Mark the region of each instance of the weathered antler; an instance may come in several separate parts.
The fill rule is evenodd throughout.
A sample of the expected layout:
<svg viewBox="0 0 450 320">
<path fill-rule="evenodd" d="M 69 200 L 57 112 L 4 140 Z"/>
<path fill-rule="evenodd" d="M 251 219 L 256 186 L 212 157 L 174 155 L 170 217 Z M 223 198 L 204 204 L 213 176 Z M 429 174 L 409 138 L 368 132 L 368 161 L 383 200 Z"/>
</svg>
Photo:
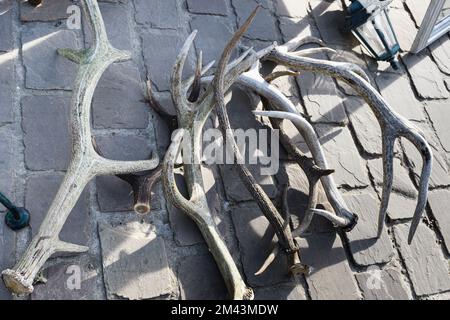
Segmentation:
<svg viewBox="0 0 450 320">
<path fill-rule="evenodd" d="M 88 247 L 62 242 L 59 238 L 59 234 L 67 218 L 78 199 L 86 184 L 97 175 L 113 175 L 144 171 L 154 169 L 160 161 L 156 158 L 140 161 L 117 161 L 106 159 L 96 153 L 91 141 L 90 116 L 90 108 L 94 91 L 101 76 L 108 66 L 117 61 L 124 61 L 130 58 L 129 53 L 115 49 L 109 43 L 99 7 L 96 0 L 81 0 L 85 14 L 94 34 L 92 47 L 88 50 L 78 51 L 67 49 L 57 50 L 60 54 L 80 65 L 73 92 L 73 97 L 71 103 L 71 111 L 72 157 L 66 175 L 56 196 L 38 232 L 29 245 L 23 256 L 13 269 L 2 271 L 3 279 L 7 287 L 14 293 L 18 295 L 30 294 L 33 290 L 33 280 L 38 272 L 50 256 L 58 252 L 66 252 L 79 253 L 87 251 Z"/>
<path fill-rule="evenodd" d="M 220 236 L 207 202 L 201 171 L 202 129 L 214 105 L 214 96 L 213 87 L 210 83 L 204 93 L 198 96 L 192 93 L 197 91 L 194 83 L 189 100 L 187 97 L 189 89 L 199 76 L 192 77 L 192 81 L 182 82 L 182 71 L 191 45 L 196 34 L 195 30 L 187 39 L 178 57 L 173 70 L 171 80 L 171 89 L 172 97 L 177 113 L 179 130 L 174 133 L 172 141 L 163 163 L 163 180 L 165 193 L 168 201 L 188 214 L 198 226 L 221 272 L 231 296 L 235 299 L 253 299 L 253 291 L 246 286 L 228 249 Z M 223 82 L 223 88 L 227 91 L 241 73 L 246 70 L 256 61 L 268 52 L 271 48 L 256 55 L 250 55 L 246 52 L 227 66 Z M 189 199 L 185 198 L 178 189 L 174 177 L 174 165 L 180 151 L 182 139 L 183 143 L 184 172 L 189 194 Z M 254 16 L 253 13 L 244 25 L 244 29 L 249 25 Z M 243 33 L 242 28 L 237 32 Z"/>
<path fill-rule="evenodd" d="M 371 86 L 361 69 L 354 64 L 321 60 L 299 56 L 288 52 L 297 49 L 302 39 L 296 38 L 282 46 L 278 46 L 268 54 L 265 58 L 274 62 L 280 64 L 297 71 L 302 70 L 316 72 L 325 74 L 343 81 L 350 85 L 353 89 L 361 95 L 371 108 L 377 119 L 382 130 L 382 144 L 384 168 L 384 173 L 382 199 L 379 213 L 378 236 L 382 232 L 386 213 L 392 188 L 393 172 L 394 142 L 397 138 L 403 137 L 412 142 L 422 155 L 423 161 L 423 165 L 419 187 L 419 195 L 408 238 L 408 242 L 411 242 L 422 215 L 427 199 L 429 178 L 432 170 L 432 151 L 419 129 L 403 117 L 392 110 L 388 104 L 381 95 Z M 290 120 L 299 121 L 298 117 L 291 117 Z M 284 110 L 287 111 L 296 113 L 296 110 Z M 284 118 L 290 118 L 286 113 Z M 326 192 L 329 188 L 325 187 Z"/>
</svg>

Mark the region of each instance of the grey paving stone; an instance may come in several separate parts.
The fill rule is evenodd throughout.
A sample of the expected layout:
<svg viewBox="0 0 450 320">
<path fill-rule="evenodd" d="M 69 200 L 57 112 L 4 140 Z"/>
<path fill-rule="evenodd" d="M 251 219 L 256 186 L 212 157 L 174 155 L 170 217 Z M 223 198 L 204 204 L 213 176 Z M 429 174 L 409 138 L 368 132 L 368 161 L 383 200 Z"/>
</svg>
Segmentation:
<svg viewBox="0 0 450 320">
<path fill-rule="evenodd" d="M 0 123 L 12 122 L 14 116 L 13 111 L 14 97 L 14 93 L 15 89 L 14 84 L 16 79 L 14 71 L 14 58 L 12 54 L 7 53 L 1 54 L 0 52 Z"/>
<path fill-rule="evenodd" d="M 429 5 L 429 2 L 424 1 L 406 0 L 405 1 L 406 5 L 410 12 L 411 12 L 414 19 L 418 27 L 419 26 L 420 26 L 424 17 L 426 12 Z"/>
<path fill-rule="evenodd" d="M 401 193 L 414 199 L 417 195 L 417 191 L 412 182 L 409 176 L 408 169 L 402 166 L 400 159 L 394 157 L 394 171 L 393 190 L 399 193 Z M 368 161 L 368 167 L 376 185 L 377 186 L 382 186 L 383 180 L 383 162 L 381 158 Z"/>
<path fill-rule="evenodd" d="M 299 241 L 300 249 L 300 254 L 302 262 L 312 267 L 312 273 L 306 277 L 310 295 L 313 300 L 355 300 L 360 298 L 355 279 L 348 263 L 342 243 L 338 235 L 334 233 L 321 233 L 319 234 L 313 234 Z"/>
<path fill-rule="evenodd" d="M 407 237 L 409 229 L 409 224 L 395 225 L 394 231 L 397 242 L 415 292 L 418 296 L 434 294 L 450 290 L 450 281 L 448 265 L 436 240 L 434 233 L 421 222 L 418 227 L 415 237 L 409 246 L 407 242 Z"/>
<path fill-rule="evenodd" d="M 357 141 L 366 153 L 373 155 L 381 155 L 382 151 L 381 130 L 376 117 L 366 102 L 361 98 L 353 96 L 349 96 L 345 98 L 344 103 L 349 119 L 355 132 Z"/>
<path fill-rule="evenodd" d="M 274 41 L 277 40 L 277 36 L 274 19 L 270 11 L 268 10 L 266 1 L 258 1 L 254 0 L 240 1 L 232 0 L 232 5 L 233 5 L 238 18 L 239 25 L 241 26 L 258 4 L 262 4 L 263 7 L 259 10 L 253 22 L 244 36 L 253 39 Z"/>
<path fill-rule="evenodd" d="M 165 29 L 175 29 L 180 27 L 181 19 L 181 9 L 179 6 L 179 1 L 175 0 L 168 0 L 164 1 L 154 0 L 134 0 L 136 10 L 135 14 L 135 18 L 138 23 L 143 24 L 149 24 L 151 27 Z M 156 46 L 159 48 L 161 46 Z"/>
<path fill-rule="evenodd" d="M 432 55 L 436 63 L 440 70 L 446 74 L 450 74 L 450 40 L 448 36 L 443 36 L 431 45 L 430 48 Z"/>
<path fill-rule="evenodd" d="M 412 47 L 414 41 L 417 34 L 416 27 L 408 12 L 403 9 L 405 8 L 398 9 L 393 8 L 389 12 L 390 19 L 396 35 L 398 41 L 402 51 L 408 52 Z"/>
<path fill-rule="evenodd" d="M 8 51 L 12 49 L 13 47 L 13 37 L 14 35 L 12 31 L 12 11 L 10 6 L 7 11 L 0 15 L 0 39 L 3 39 L 0 43 L 0 52 L 3 51 Z"/>
<path fill-rule="evenodd" d="M 15 157 L 15 150 L 16 148 L 15 143 L 13 140 L 13 134 L 12 127 L 8 126 L 0 127 L 0 190 L 6 195 L 14 202 L 14 190 L 13 188 L 16 177 L 17 177 L 16 168 L 17 165 Z"/>
<path fill-rule="evenodd" d="M 4 219 L 4 212 L 0 212 L 0 218 L 2 222 L 0 225 L 0 246 L 2 249 L 0 252 L 0 269 L 4 270 L 13 266 L 15 262 L 15 254 L 14 250 L 15 246 L 15 233 L 11 230 L 3 223 Z M 8 290 L 7 290 L 2 281 L 0 283 L 0 300 L 12 300 L 12 296 Z"/>
<path fill-rule="evenodd" d="M 43 0 L 40 6 L 36 7 L 26 2 L 22 2 L 21 5 L 20 17 L 21 21 L 27 22 L 34 21 L 55 21 L 65 19 L 70 15 L 67 12 L 68 7 L 75 4 L 69 0 Z"/>
<path fill-rule="evenodd" d="M 99 207 L 102 212 L 133 211 L 133 197 L 132 190 L 129 184 L 114 176 L 102 176 L 96 178 L 97 196 Z M 156 192 L 158 184 L 152 190 L 151 210 L 160 210 L 161 208 L 160 200 Z"/>
<path fill-rule="evenodd" d="M 403 219 L 407 219 L 412 218 L 415 211 L 416 206 L 417 202 L 417 198 L 408 197 L 403 194 L 393 191 L 391 194 L 388 208 L 387 213 L 390 219 L 394 220 Z M 380 198 L 382 193 L 382 188 L 377 188 L 377 192 Z"/>
<path fill-rule="evenodd" d="M 108 299 L 117 298 L 134 300 L 158 297 L 162 295 L 170 294 L 173 290 L 173 285 L 169 270 L 165 247 L 163 239 L 159 237 L 151 230 L 149 225 L 141 224 L 136 222 L 117 226 L 113 226 L 103 223 L 99 224 L 99 233 L 100 237 L 102 254 L 103 270 Z"/>
<path fill-rule="evenodd" d="M 109 159 L 130 161 L 133 160 L 142 160 L 149 159 L 153 151 L 150 145 L 150 141 L 147 137 L 135 135 L 123 135 L 114 133 L 104 136 L 96 136 L 96 141 L 99 148 L 104 156 Z"/>
<path fill-rule="evenodd" d="M 448 124 L 450 120 L 450 115 L 449 104 L 447 101 L 443 102 L 439 102 L 427 101 L 426 104 L 426 110 L 429 115 L 435 129 L 438 137 L 441 143 L 445 150 L 445 151 L 450 152 L 450 133 L 448 129 Z"/>
<path fill-rule="evenodd" d="M 236 167 L 232 165 L 221 165 L 220 168 L 223 179 L 224 180 L 226 196 L 227 196 L 228 200 L 237 202 L 246 201 L 253 199 L 251 195 L 242 183 L 241 179 L 239 178 L 239 174 Z M 253 166 L 249 166 L 250 171 L 258 183 L 263 189 L 270 198 L 275 198 L 277 191 L 277 189 L 271 176 L 264 176 L 260 175 L 259 169 Z"/>
<path fill-rule="evenodd" d="M 100 80 L 94 95 L 93 106 L 93 118 L 94 126 L 98 128 L 146 128 L 148 124 L 149 107 L 145 101 L 145 99 L 141 81 L 139 71 L 135 64 L 127 62 L 128 63 L 114 64 L 105 72 Z"/>
<path fill-rule="evenodd" d="M 68 90 L 72 88 L 76 75 L 77 65 L 74 63 L 57 54 L 57 48 L 65 48 L 80 49 L 81 45 L 80 36 L 78 31 L 70 30 L 66 30 L 43 24 L 26 26 L 22 34 L 22 39 L 23 61 L 25 69 L 25 84 L 27 88 L 34 89 L 64 89 Z"/>
<path fill-rule="evenodd" d="M 221 56 L 224 46 L 231 38 L 233 34 L 232 28 L 229 25 L 227 19 L 208 15 L 200 15 L 192 18 L 190 24 L 192 30 L 199 30 L 195 42 L 197 51 L 202 51 L 203 55 L 203 60 L 205 64 L 214 60 L 218 62 Z"/>
<path fill-rule="evenodd" d="M 201 234 L 198 228 L 192 219 L 182 210 L 174 206 L 168 201 L 167 204 L 167 208 L 169 215 L 170 224 L 172 229 L 174 233 L 175 240 L 179 245 L 184 246 L 188 246 L 204 242 Z M 178 187 L 181 193 L 188 199 L 188 193 L 186 184 L 183 176 L 178 172 L 175 177 Z"/>
<path fill-rule="evenodd" d="M 450 185 L 450 175 L 445 153 L 442 148 L 442 147 L 435 134 L 429 126 L 424 124 L 416 124 L 422 131 L 433 152 L 433 169 L 431 174 L 430 183 L 430 187 L 446 186 Z M 413 170 L 416 183 L 419 181 L 422 167 L 422 157 L 416 148 L 408 141 L 403 140 L 402 143 L 405 149 L 405 152 L 408 158 L 409 165 Z"/>
<path fill-rule="evenodd" d="M 325 43 L 347 47 L 351 47 L 355 40 L 350 33 L 346 33 L 343 29 L 345 25 L 345 12 L 340 3 L 335 1 L 331 2 L 313 0 L 309 2 L 311 9 L 311 13 L 319 29 L 321 36 Z"/>
<path fill-rule="evenodd" d="M 282 284 L 277 286 L 258 288 L 254 288 L 255 296 L 255 300 L 307 300 L 305 289 L 301 284 Z"/>
<path fill-rule="evenodd" d="M 326 159 L 329 161 L 329 167 L 336 170 L 334 176 L 335 181 L 338 186 L 348 186 L 352 188 L 359 187 L 363 187 L 369 185 L 369 182 L 363 161 L 359 154 L 349 131 L 346 127 L 336 127 L 323 124 L 314 126 L 318 135 L 324 151 Z M 302 143 L 303 148 L 301 149 L 305 150 Z"/>
<path fill-rule="evenodd" d="M 428 56 L 423 53 L 418 53 L 420 54 L 406 56 L 402 58 L 407 67 L 414 86 L 419 96 L 425 99 L 439 99 L 448 98 L 449 94 L 445 86 L 442 75 L 436 65 Z"/>
<path fill-rule="evenodd" d="M 350 250 L 356 263 L 361 266 L 365 266 L 389 262 L 394 255 L 392 243 L 385 227 L 379 239 L 377 237 L 379 204 L 379 200 L 370 194 L 355 194 L 353 195 L 344 195 L 344 199 L 350 210 L 358 215 L 359 219 L 357 224 L 354 229 L 346 234 L 348 241 Z"/>
<path fill-rule="evenodd" d="M 199 14 L 207 14 L 220 15 L 227 16 L 227 2 L 224 0 L 187 0 L 187 7 L 189 12 Z"/>
<path fill-rule="evenodd" d="M 284 255 L 279 255 L 268 269 L 262 275 L 256 276 L 254 274 L 262 265 L 274 244 L 272 240 L 274 236 L 274 232 L 267 220 L 262 214 L 258 206 L 253 203 L 248 203 L 236 207 L 232 209 L 232 218 L 238 240 L 242 264 L 249 286 L 266 286 L 284 282 L 289 282 L 293 280 L 288 274 L 288 268 L 286 259 Z"/>
<path fill-rule="evenodd" d="M 159 91 L 168 90 L 170 87 L 170 72 L 186 37 L 179 35 L 168 33 L 164 34 L 150 33 L 146 33 L 142 35 L 144 60 L 149 74 L 148 76 Z M 185 73 L 192 72 L 192 65 L 188 61 L 185 66 Z M 160 50 L 160 48 L 165 48 L 165 50 Z"/>
<path fill-rule="evenodd" d="M 411 300 L 411 295 L 408 291 L 406 284 L 402 277 L 401 273 L 394 269 L 388 268 L 381 270 L 375 268 L 368 272 L 356 274 L 356 278 L 365 300 Z"/>
<path fill-rule="evenodd" d="M 430 193 L 428 198 L 431 209 L 434 217 L 436 218 L 438 227 L 443 238 L 447 250 L 450 254 L 450 218 L 448 214 L 448 211 L 450 207 L 450 190 L 435 190 Z"/>
<path fill-rule="evenodd" d="M 44 268 L 42 272 L 47 281 L 45 284 L 37 284 L 31 296 L 31 300 L 93 300 L 104 299 L 102 291 L 102 282 L 101 267 L 95 260 L 88 256 L 84 256 L 75 262 L 65 261 Z"/>
<path fill-rule="evenodd" d="M 311 36 L 320 37 L 320 33 L 314 23 L 313 19 L 308 16 L 301 18 L 293 18 L 281 17 L 279 18 L 280 28 L 283 38 L 284 42 L 286 42 L 293 38 L 297 36 Z"/>
<path fill-rule="evenodd" d="M 330 77 L 315 73 L 306 72 L 297 77 L 297 80 L 304 103 L 312 122 L 321 123 L 325 123 L 346 124 L 348 121 L 345 111 L 342 99 L 338 94 L 338 90 L 333 79 Z M 314 58 L 327 59 L 324 55 L 317 56 Z"/>
<path fill-rule="evenodd" d="M 200 255 L 196 256 L 190 256 L 183 259 L 178 268 L 178 279 L 180 287 L 181 298 L 184 300 L 223 300 L 229 298 L 226 286 L 212 255 Z"/>
<path fill-rule="evenodd" d="M 401 115 L 410 120 L 424 121 L 425 117 L 422 104 L 416 99 L 409 80 L 406 75 L 399 75 L 385 72 L 387 73 L 381 73 L 376 77 L 376 81 L 381 93 L 391 107 Z"/>
<path fill-rule="evenodd" d="M 69 164 L 70 152 L 69 115 L 70 101 L 69 97 L 53 96 L 27 96 L 22 99 L 22 126 L 24 133 L 25 157 L 25 162 L 28 169 L 33 170 L 65 170 Z"/>
<path fill-rule="evenodd" d="M 295 0 L 275 0 L 274 2 L 277 15 L 281 16 L 285 16 L 289 17 L 298 18 L 306 17 L 308 14 L 307 9 L 307 5 L 301 4 L 299 4 L 299 2 Z"/>
<path fill-rule="evenodd" d="M 63 180 L 64 174 L 60 173 L 47 173 L 45 174 L 35 175 L 29 178 L 26 185 L 25 205 L 31 214 L 31 218 L 30 222 L 33 235 L 37 234 L 40 226 L 47 213 L 54 198 Z M 88 187 L 86 187 L 69 216 L 60 234 L 61 240 L 77 244 L 85 245 L 88 241 L 89 227 L 89 213 L 88 198 L 89 194 Z"/>
</svg>

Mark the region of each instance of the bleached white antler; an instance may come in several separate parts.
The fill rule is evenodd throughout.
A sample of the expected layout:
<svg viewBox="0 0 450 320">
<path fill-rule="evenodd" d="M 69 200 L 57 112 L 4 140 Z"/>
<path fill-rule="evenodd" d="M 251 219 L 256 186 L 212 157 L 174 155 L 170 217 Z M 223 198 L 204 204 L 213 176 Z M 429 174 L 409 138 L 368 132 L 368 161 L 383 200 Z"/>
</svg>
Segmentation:
<svg viewBox="0 0 450 320">
<path fill-rule="evenodd" d="M 113 48 L 108 40 L 101 14 L 96 0 L 82 0 L 83 9 L 93 32 L 93 43 L 91 49 L 80 51 L 69 49 L 63 49 L 57 50 L 61 55 L 79 64 L 79 70 L 75 82 L 71 104 L 71 116 L 70 120 L 72 139 L 72 157 L 64 179 L 38 232 L 15 267 L 2 272 L 3 279 L 9 290 L 18 295 L 30 294 L 33 290 L 33 282 L 36 275 L 44 264 L 56 252 L 67 252 L 78 253 L 88 251 L 88 247 L 62 242 L 59 238 L 59 233 L 87 183 L 97 175 L 117 175 L 154 169 L 160 161 L 156 156 L 149 160 L 137 161 L 117 161 L 104 158 L 95 151 L 91 140 L 90 117 L 90 109 L 94 91 L 101 76 L 108 66 L 117 61 L 124 61 L 130 58 L 129 53 Z"/>
</svg>

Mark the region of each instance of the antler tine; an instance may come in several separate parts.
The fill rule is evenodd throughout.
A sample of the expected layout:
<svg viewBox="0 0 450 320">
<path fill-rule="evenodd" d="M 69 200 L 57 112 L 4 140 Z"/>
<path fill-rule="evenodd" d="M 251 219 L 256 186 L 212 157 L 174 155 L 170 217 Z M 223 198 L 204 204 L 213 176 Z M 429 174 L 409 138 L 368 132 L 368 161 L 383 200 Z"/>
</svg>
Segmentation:
<svg viewBox="0 0 450 320">
<path fill-rule="evenodd" d="M 125 61 L 131 58 L 131 56 L 129 52 L 113 48 L 109 41 L 103 19 L 99 18 L 101 15 L 98 3 L 96 0 L 85 0 L 80 2 L 84 12 L 93 34 L 92 37 L 92 46 L 91 51 L 95 51 L 106 50 L 110 51 L 114 57 L 115 61 Z"/>
<path fill-rule="evenodd" d="M 386 214 L 389 203 L 390 195 L 392 190 L 393 178 L 393 170 L 394 150 L 395 138 L 391 140 L 390 135 L 385 135 L 383 138 L 382 154 L 383 162 L 383 177 L 382 196 L 379 213 L 378 226 L 378 231 L 377 236 L 380 237 L 382 233 L 384 227 Z"/>
<path fill-rule="evenodd" d="M 433 162 L 433 157 L 431 149 L 428 144 L 424 137 L 420 134 L 414 131 L 410 131 L 402 134 L 402 136 L 409 140 L 415 145 L 418 150 L 421 150 L 423 161 L 423 165 L 421 174 L 419 182 L 419 189 L 418 200 L 414 215 L 411 224 L 408 237 L 408 243 L 410 244 L 412 241 L 417 228 L 419 224 L 424 210 L 427 202 L 429 181 L 431 174 Z"/>
<path fill-rule="evenodd" d="M 289 70 L 285 70 L 281 71 L 277 71 L 273 72 L 268 75 L 264 77 L 264 80 L 269 83 L 273 82 L 275 80 L 278 78 L 285 76 L 296 76 L 300 75 L 300 72 L 297 72 Z"/>
<path fill-rule="evenodd" d="M 189 102 L 195 102 L 198 98 L 200 94 L 201 86 L 202 66 L 203 66 L 202 57 L 202 51 L 200 50 L 197 57 L 197 61 L 195 73 L 193 82 L 191 92 L 188 99 Z"/>
<path fill-rule="evenodd" d="M 253 275 L 257 276 L 260 275 L 265 272 L 275 259 L 276 257 L 279 253 L 279 245 L 275 244 L 272 249 L 265 261 L 263 263 L 259 270 Z"/>
<path fill-rule="evenodd" d="M 171 91 L 172 97 L 174 104 L 177 108 L 188 108 L 190 102 L 187 100 L 185 91 L 183 87 L 182 75 L 184 66 L 191 46 L 197 33 L 197 30 L 194 30 L 189 36 L 186 40 L 175 62 L 171 76 Z"/>
</svg>

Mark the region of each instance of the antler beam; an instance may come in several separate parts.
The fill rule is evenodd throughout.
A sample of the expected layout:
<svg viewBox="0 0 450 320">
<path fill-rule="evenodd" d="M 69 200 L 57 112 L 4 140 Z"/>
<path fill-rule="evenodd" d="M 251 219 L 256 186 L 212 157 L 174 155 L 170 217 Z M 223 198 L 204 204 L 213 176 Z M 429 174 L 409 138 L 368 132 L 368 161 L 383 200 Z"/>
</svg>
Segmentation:
<svg viewBox="0 0 450 320">
<path fill-rule="evenodd" d="M 115 161 L 104 158 L 95 151 L 91 141 L 90 116 L 90 109 L 94 91 L 101 76 L 108 66 L 117 61 L 127 61 L 130 57 L 130 53 L 113 48 L 108 39 L 102 17 L 96 0 L 83 0 L 82 3 L 85 14 L 93 32 L 93 43 L 91 49 L 80 51 L 69 49 L 58 49 L 59 54 L 79 64 L 79 70 L 75 82 L 71 104 L 71 111 L 72 157 L 66 175 L 54 200 L 38 232 L 29 245 L 23 256 L 13 269 L 9 269 L 2 272 L 4 282 L 11 291 L 18 295 L 30 294 L 33 290 L 33 283 L 35 276 L 51 255 L 60 252 L 80 253 L 88 251 L 88 247 L 62 242 L 59 238 L 59 234 L 66 220 L 87 183 L 97 175 L 117 175 L 154 169 L 159 163 L 158 158 L 140 161 Z"/>
</svg>

